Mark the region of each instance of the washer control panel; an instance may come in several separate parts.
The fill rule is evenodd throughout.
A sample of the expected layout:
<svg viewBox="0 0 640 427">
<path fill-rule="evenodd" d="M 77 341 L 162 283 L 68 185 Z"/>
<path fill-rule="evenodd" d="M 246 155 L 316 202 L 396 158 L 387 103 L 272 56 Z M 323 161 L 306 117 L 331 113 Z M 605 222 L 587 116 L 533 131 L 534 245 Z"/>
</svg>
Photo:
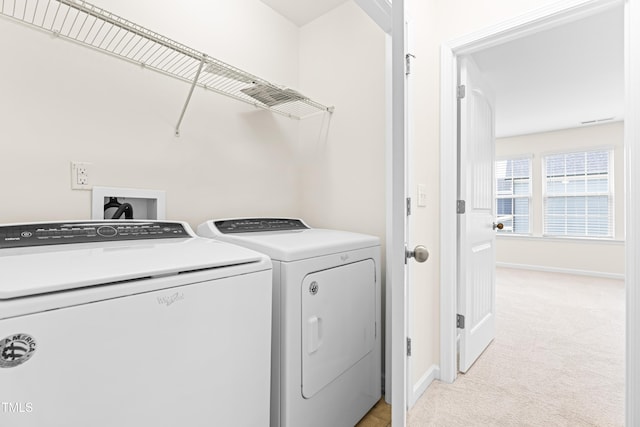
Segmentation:
<svg viewBox="0 0 640 427">
<path fill-rule="evenodd" d="M 215 221 L 214 225 L 222 234 L 244 233 L 253 232 L 276 231 L 286 231 L 308 229 L 309 227 L 305 225 L 300 219 L 274 218 L 242 218 L 240 219 L 234 219 Z"/>
<path fill-rule="evenodd" d="M 0 248 L 7 248 L 63 244 L 76 243 L 86 243 L 108 241 L 179 238 L 191 237 L 182 223 L 170 222 L 111 221 L 87 221 L 81 222 L 37 223 L 31 224 L 0 226 Z"/>
</svg>

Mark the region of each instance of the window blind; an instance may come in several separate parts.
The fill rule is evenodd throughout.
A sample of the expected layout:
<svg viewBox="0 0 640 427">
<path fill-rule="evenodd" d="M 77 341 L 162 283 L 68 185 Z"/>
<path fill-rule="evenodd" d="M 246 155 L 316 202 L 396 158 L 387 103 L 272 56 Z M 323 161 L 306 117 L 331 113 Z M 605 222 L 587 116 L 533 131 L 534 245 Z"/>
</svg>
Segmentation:
<svg viewBox="0 0 640 427">
<path fill-rule="evenodd" d="M 613 204 L 611 170 L 611 150 L 591 151 L 548 155 L 544 157 L 545 178 L 544 193 L 544 234 L 551 236 L 570 236 L 606 238 L 613 236 Z"/>
<path fill-rule="evenodd" d="M 496 213 L 499 222 L 503 222 L 504 228 L 498 232 L 503 233 L 526 234 L 530 233 L 531 180 L 531 160 L 528 158 L 518 158 L 499 160 L 495 162 L 496 185 Z"/>
</svg>

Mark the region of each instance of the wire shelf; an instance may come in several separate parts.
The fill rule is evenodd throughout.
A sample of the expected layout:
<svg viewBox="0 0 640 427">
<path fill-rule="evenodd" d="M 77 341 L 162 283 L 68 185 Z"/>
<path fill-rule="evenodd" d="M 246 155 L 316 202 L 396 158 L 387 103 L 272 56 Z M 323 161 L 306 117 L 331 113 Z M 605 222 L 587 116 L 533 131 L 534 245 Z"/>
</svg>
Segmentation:
<svg viewBox="0 0 640 427">
<path fill-rule="evenodd" d="M 293 90 L 281 87 L 152 31 L 84 1 L 76 0 L 1 0 L 0 14 L 29 25 L 49 32 L 57 36 L 109 54 L 192 84 L 206 89 L 292 118 L 301 119 L 323 112 L 333 112 L 333 108 L 322 105 Z"/>
</svg>

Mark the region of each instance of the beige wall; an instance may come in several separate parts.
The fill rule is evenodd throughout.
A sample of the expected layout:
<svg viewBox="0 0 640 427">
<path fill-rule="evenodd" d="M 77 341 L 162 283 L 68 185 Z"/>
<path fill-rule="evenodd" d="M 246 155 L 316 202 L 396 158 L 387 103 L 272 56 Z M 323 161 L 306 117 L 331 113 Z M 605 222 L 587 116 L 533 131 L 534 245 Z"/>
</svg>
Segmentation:
<svg viewBox="0 0 640 427">
<path fill-rule="evenodd" d="M 194 226 L 207 218 L 254 215 L 302 216 L 315 226 L 339 228 L 375 234 L 384 239 L 384 204 L 385 60 L 384 33 L 351 1 L 300 29 L 257 0 L 169 2 L 115 0 L 107 2 L 93 1 L 96 5 L 266 79 L 298 90 L 315 100 L 335 107 L 335 112 L 300 121 L 288 119 L 197 88 L 188 107 L 178 139 L 172 134 L 190 85 L 3 19 L 0 53 L 6 66 L 0 84 L 0 114 L 4 124 L 0 153 L 6 164 L 0 169 L 1 198 L 12 202 L 0 205 L 0 222 L 80 218 L 89 218 L 91 192 L 70 190 L 70 161 L 91 161 L 93 185 L 167 190 L 167 217 L 187 220 Z"/>
<path fill-rule="evenodd" d="M 299 146 L 299 200 L 304 217 L 311 223 L 319 227 L 343 229 L 372 234 L 385 238 L 385 33 L 353 2 L 348 2 L 303 27 L 300 32 L 300 87 L 302 92 L 312 97 L 325 99 L 335 107 L 334 115 L 314 118 L 302 121 Z"/>
<path fill-rule="evenodd" d="M 207 218 L 256 215 L 299 215 L 297 154 L 299 122 L 267 112 L 199 88 L 195 91 L 183 122 L 181 137 L 174 137 L 174 128 L 190 88 L 187 84 L 2 18 L 0 22 L 0 54 L 3 63 L 0 110 L 3 126 L 0 142 L 0 222 L 90 218 L 90 191 L 70 190 L 70 161 L 92 162 L 92 178 L 95 185 L 166 190 L 168 219 L 188 220 L 194 227 Z M 93 2 L 137 23 L 276 83 L 297 87 L 299 79 L 298 28 L 257 0 L 168 2 L 112 0 Z"/>
<path fill-rule="evenodd" d="M 496 143 L 496 157 L 511 157 L 521 155 L 530 155 L 532 159 L 531 237 L 499 236 L 497 243 L 497 263 L 535 268 L 608 275 L 624 275 L 624 126 L 622 121 L 615 123 L 498 139 Z M 587 150 L 591 148 L 613 148 L 613 162 L 615 242 L 592 240 L 542 238 L 543 232 L 543 194 L 542 157 L 547 153 Z"/>
<path fill-rule="evenodd" d="M 509 237 L 497 238 L 497 261 L 498 265 L 537 270 L 562 272 L 576 274 L 583 274 L 606 277 L 624 278 L 625 259 L 624 242 L 620 241 L 610 241 L 602 242 L 557 239 L 530 238 L 513 236 Z"/>
<path fill-rule="evenodd" d="M 553 2 L 553 0 L 532 2 L 525 0 L 408 0 L 409 26 L 413 41 L 409 48 L 416 57 L 412 64 L 411 101 L 412 126 L 414 149 L 412 163 L 412 194 L 416 197 L 417 184 L 425 184 L 427 189 L 427 207 L 414 209 L 411 240 L 424 244 L 431 250 L 432 256 L 428 262 L 413 268 L 414 276 L 412 281 L 413 297 L 411 304 L 413 329 L 412 386 L 419 387 L 421 378 L 433 367 L 439 365 L 439 294 L 440 278 L 438 249 L 440 245 L 439 226 L 440 222 L 439 207 L 440 169 L 439 160 L 440 50 L 442 44 L 467 34 L 501 22 Z"/>
</svg>

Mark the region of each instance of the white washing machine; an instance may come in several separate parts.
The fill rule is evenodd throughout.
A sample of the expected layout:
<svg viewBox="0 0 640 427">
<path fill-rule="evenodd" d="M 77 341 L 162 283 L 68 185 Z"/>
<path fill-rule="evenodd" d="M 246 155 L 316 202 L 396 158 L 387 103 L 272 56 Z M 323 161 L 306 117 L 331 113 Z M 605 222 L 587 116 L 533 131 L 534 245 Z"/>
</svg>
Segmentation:
<svg viewBox="0 0 640 427">
<path fill-rule="evenodd" d="M 259 218 L 248 219 L 211 220 L 200 225 L 197 230 L 199 235 L 234 243 L 263 253 L 271 257 L 273 265 L 273 319 L 271 427 L 353 427 L 381 397 L 380 246 L 378 237 L 341 231 L 311 228 L 299 219 Z"/>
<path fill-rule="evenodd" d="M 20 224 L 0 226 L 0 425 L 15 427 L 212 426 L 268 426 L 269 420 L 272 270 L 268 257 L 242 247 L 197 237 L 185 222 L 91 221 Z"/>
</svg>

